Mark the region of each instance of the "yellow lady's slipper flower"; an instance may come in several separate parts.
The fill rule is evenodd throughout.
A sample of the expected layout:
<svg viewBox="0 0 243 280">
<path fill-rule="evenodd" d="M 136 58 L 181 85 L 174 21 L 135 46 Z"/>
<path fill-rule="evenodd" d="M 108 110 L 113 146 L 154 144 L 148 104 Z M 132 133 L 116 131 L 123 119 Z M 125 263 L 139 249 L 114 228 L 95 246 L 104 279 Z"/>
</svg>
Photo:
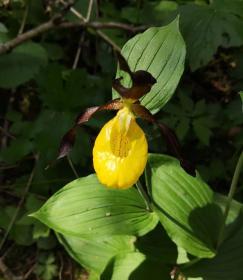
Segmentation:
<svg viewBox="0 0 243 280">
<path fill-rule="evenodd" d="M 119 110 L 116 116 L 106 124 L 104 126 L 96 139 L 93 151 L 93 160 L 94 168 L 101 183 L 111 188 L 126 189 L 130 187 L 136 182 L 143 172 L 147 162 L 148 148 L 147 141 L 144 133 L 137 123 L 133 114 L 127 106 Z"/>
<path fill-rule="evenodd" d="M 147 161 L 148 149 L 146 138 L 143 131 L 136 122 L 135 115 L 157 125 L 171 147 L 172 152 L 177 156 L 180 161 L 182 167 L 190 174 L 195 175 L 195 170 L 183 157 L 180 150 L 180 146 L 174 133 L 165 125 L 158 122 L 148 110 L 140 104 L 139 99 L 150 91 L 156 80 L 149 72 L 141 70 L 132 72 L 129 66 L 124 58 L 121 54 L 117 53 L 120 69 L 127 73 L 131 78 L 133 85 L 129 88 L 124 87 L 121 83 L 122 78 L 118 78 L 113 81 L 113 88 L 119 93 L 121 97 L 111 101 L 104 105 L 87 108 L 77 119 L 75 125 L 66 133 L 62 139 L 58 155 L 58 159 L 64 157 L 70 152 L 75 140 L 77 128 L 86 122 L 97 112 L 104 110 L 118 110 L 117 114 L 114 118 L 104 125 L 96 139 L 93 151 L 93 160 L 94 168 L 101 183 L 110 188 L 126 189 L 132 186 L 136 182 L 143 172 Z"/>
</svg>

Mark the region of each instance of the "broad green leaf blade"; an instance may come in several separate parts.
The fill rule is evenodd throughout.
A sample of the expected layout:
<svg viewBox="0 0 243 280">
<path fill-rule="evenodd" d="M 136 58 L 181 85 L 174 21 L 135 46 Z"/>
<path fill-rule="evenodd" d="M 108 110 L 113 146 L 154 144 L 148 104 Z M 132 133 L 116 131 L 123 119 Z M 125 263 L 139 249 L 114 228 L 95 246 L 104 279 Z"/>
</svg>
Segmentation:
<svg viewBox="0 0 243 280">
<path fill-rule="evenodd" d="M 88 280 L 100 280 L 100 278 L 99 274 L 95 273 L 97 272 L 92 271 L 89 273 Z"/>
<path fill-rule="evenodd" d="M 67 251 L 80 265 L 84 267 L 89 271 L 95 272 L 98 275 L 100 275 L 108 264 L 111 259 L 117 255 L 123 253 L 133 252 L 135 250 L 134 243 L 136 239 L 134 236 L 110 236 L 90 238 L 80 238 L 75 237 L 65 236 L 58 234 L 58 238 Z"/>
<path fill-rule="evenodd" d="M 101 276 L 100 280 L 105 280 L 109 279 L 114 280 L 145 280 L 149 279 L 158 280 L 171 280 L 170 273 L 173 267 L 167 266 L 162 262 L 152 260 L 148 258 L 143 254 L 139 252 L 131 252 L 129 253 L 121 254 L 114 258 L 112 260 L 104 272 Z"/>
<path fill-rule="evenodd" d="M 45 50 L 40 44 L 34 43 L 29 42 L 16 47 L 13 51 L 8 54 L 0 55 L 0 88 L 13 88 L 18 86 L 28 81 L 34 77 L 39 71 L 41 67 L 47 65 L 47 54 Z"/>
<path fill-rule="evenodd" d="M 108 236 L 89 238 L 80 238 L 61 235 L 62 234 L 57 234 L 59 240 L 68 252 L 76 261 L 90 272 L 98 279 L 100 274 L 105 279 L 120 279 L 124 280 L 125 275 L 127 275 L 128 279 L 146 279 L 151 273 L 155 274 L 153 279 L 161 279 L 161 273 L 166 276 L 162 279 L 169 279 L 169 272 L 171 269 L 172 264 L 176 263 L 177 253 L 175 244 L 169 239 L 161 225 L 157 225 L 159 226 L 147 235 L 142 237 L 134 244 L 137 239 L 133 236 Z M 136 252 L 137 248 L 141 253 Z"/>
<path fill-rule="evenodd" d="M 138 250 L 149 258 L 149 259 L 165 263 L 166 264 L 175 264 L 177 259 L 177 248 L 175 244 L 168 236 L 161 224 L 158 224 L 156 228 L 155 229 L 144 236 L 139 238 L 135 245 Z"/>
<path fill-rule="evenodd" d="M 139 252 L 132 252 L 125 254 L 121 254 L 111 260 L 105 271 L 101 274 L 100 280 L 104 280 L 108 279 L 115 280 L 128 280 L 130 275 L 136 268 L 140 266 L 145 259 L 146 257 L 142 254 Z"/>
<path fill-rule="evenodd" d="M 125 44 L 122 50 L 122 54 L 127 60 L 132 71 L 145 70 L 149 72 L 157 79 L 157 83 L 154 85 L 149 93 L 141 99 L 143 105 L 144 105 L 154 113 L 160 110 L 169 100 L 172 96 L 178 84 L 184 69 L 185 52 L 185 44 L 179 30 L 179 18 L 177 18 L 168 25 L 163 27 L 156 27 L 150 28 L 143 33 L 135 36 Z M 118 70 L 117 77 L 124 76 L 124 86 L 130 86 L 131 82 L 129 76 Z"/>
<path fill-rule="evenodd" d="M 242 210 L 242 204 L 238 202 L 235 200 L 233 200 L 230 206 L 230 207 L 226 222 L 226 225 L 228 225 L 234 222 L 240 214 Z M 218 205 L 224 212 L 226 205 L 228 198 L 228 197 L 218 193 L 214 193 L 214 203 Z"/>
<path fill-rule="evenodd" d="M 233 201 L 230 211 L 229 216 L 226 223 L 227 225 L 226 232 L 227 234 L 224 242 L 220 246 L 217 254 L 214 258 L 210 259 L 205 259 L 198 262 L 191 266 L 186 267 L 182 267 L 182 271 L 185 276 L 190 277 L 187 279 L 194 279 L 200 276 L 202 280 L 241 280 L 243 273 L 243 265 L 242 267 L 243 259 L 243 219 L 242 204 L 235 201 Z M 221 195 L 216 195 L 215 201 L 221 208 L 225 208 L 227 199 L 228 198 Z"/>
<path fill-rule="evenodd" d="M 94 175 L 90 175 L 73 181 L 60 190 L 55 194 L 43 205 L 41 209 L 33 215 L 48 226 L 56 231 L 65 235 L 69 235 L 79 237 L 85 237 L 111 235 L 143 235 L 152 230 L 156 225 L 158 221 L 157 215 L 146 210 L 145 204 L 141 197 L 135 188 L 131 188 L 127 190 L 114 190 L 108 189 L 99 183 L 98 178 Z"/>
<path fill-rule="evenodd" d="M 219 46 L 228 47 L 239 46 L 243 44 L 243 2 L 235 0 L 214 0 L 208 5 L 199 5 L 195 3 L 191 3 L 182 6 L 179 10 L 181 17 L 181 28 L 183 36 L 185 39 L 187 47 L 187 52 L 189 59 L 190 66 L 193 71 L 207 64 L 213 57 Z"/>
<path fill-rule="evenodd" d="M 152 196 L 155 208 L 161 222 L 171 239 L 179 246 L 183 248 L 188 252 L 198 257 L 213 257 L 215 254 L 215 250 L 218 234 L 218 230 L 222 217 L 222 210 L 215 204 L 213 204 L 213 193 L 210 189 L 199 177 L 193 177 L 186 173 L 180 166 L 179 162 L 174 158 L 162 155 L 150 154 L 148 164 L 148 170 L 151 174 L 151 181 L 150 181 Z"/>
</svg>

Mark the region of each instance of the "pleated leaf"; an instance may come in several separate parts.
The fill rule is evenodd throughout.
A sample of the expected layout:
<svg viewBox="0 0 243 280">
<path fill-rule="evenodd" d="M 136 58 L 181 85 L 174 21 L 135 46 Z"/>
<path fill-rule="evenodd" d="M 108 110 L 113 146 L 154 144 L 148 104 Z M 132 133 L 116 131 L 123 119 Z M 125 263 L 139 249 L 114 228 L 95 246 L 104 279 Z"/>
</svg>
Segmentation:
<svg viewBox="0 0 243 280">
<path fill-rule="evenodd" d="M 89 272 L 96 273 L 97 277 L 102 273 L 112 258 L 119 254 L 121 254 L 135 251 L 134 243 L 136 239 L 134 236 L 110 236 L 91 238 L 81 238 L 66 236 L 58 234 L 58 238 L 61 243 L 65 248 L 68 253 L 82 266 L 86 268 Z"/>
<path fill-rule="evenodd" d="M 151 175 L 150 185 L 153 200 L 156 211 L 162 224 L 170 237 L 178 246 L 183 248 L 189 253 L 198 257 L 214 257 L 215 251 L 218 235 L 218 231 L 222 220 L 222 212 L 219 206 L 213 203 L 213 193 L 207 185 L 201 180 L 199 176 L 193 177 L 186 173 L 180 166 L 179 162 L 174 158 L 167 156 L 154 154 L 149 156 L 148 167 L 148 171 Z"/>
<path fill-rule="evenodd" d="M 176 263 L 178 254 L 176 245 L 175 244 L 168 236 L 166 232 L 160 223 L 159 223 L 155 229 L 144 236 L 139 238 L 137 242 L 136 243 L 136 248 L 147 257 L 150 259 L 168 264 L 174 264 Z"/>
<path fill-rule="evenodd" d="M 172 267 L 166 266 L 163 262 L 159 261 L 152 260 L 148 258 L 143 254 L 139 252 L 131 252 L 129 253 L 121 254 L 112 259 L 112 260 L 108 266 L 105 271 L 101 276 L 100 280 L 109 280 L 107 279 L 116 280 L 145 280 L 149 279 L 158 280 L 171 280 L 170 273 Z"/>
<path fill-rule="evenodd" d="M 99 183 L 98 178 L 94 175 L 90 175 L 73 181 L 64 187 L 55 194 L 44 204 L 40 210 L 32 215 L 54 230 L 65 235 L 69 235 L 79 237 L 85 237 L 111 235 L 144 235 L 156 226 L 158 219 L 156 214 L 147 211 L 143 200 L 135 188 L 124 190 L 114 190 L 108 189 Z"/>
<path fill-rule="evenodd" d="M 155 229 L 145 236 L 138 238 L 131 236 L 108 236 L 88 238 L 73 237 L 57 234 L 59 240 L 71 257 L 73 258 L 90 273 L 92 279 L 109 279 L 116 280 L 135 279 L 145 280 L 152 274 L 154 280 L 160 280 L 162 276 L 164 280 L 170 279 L 170 272 L 172 268 L 172 264 L 176 263 L 177 253 L 176 246 L 168 237 L 161 225 L 158 225 Z"/>
<path fill-rule="evenodd" d="M 221 244 L 215 257 L 211 259 L 204 259 L 194 264 L 194 265 L 183 268 L 182 269 L 183 274 L 189 278 L 187 279 L 198 279 L 198 277 L 203 280 L 241 280 L 243 273 L 243 221 L 242 204 L 235 201 L 233 201 L 226 224 L 226 234 L 224 242 Z M 221 195 L 217 195 L 215 201 L 221 208 L 225 209 L 227 198 Z"/>
<path fill-rule="evenodd" d="M 142 104 L 154 113 L 160 110 L 169 100 L 172 96 L 177 86 L 183 72 L 184 68 L 185 53 L 186 53 L 184 41 L 179 30 L 179 18 L 177 18 L 168 25 L 163 27 L 154 27 L 150 28 L 141 34 L 137 35 L 127 42 L 122 49 L 122 53 L 129 65 L 132 71 L 143 70 L 150 72 L 157 81 L 148 94 L 141 98 Z M 126 86 L 131 86 L 131 81 L 129 76 L 118 70 L 116 77 L 124 77 L 123 84 Z"/>
</svg>

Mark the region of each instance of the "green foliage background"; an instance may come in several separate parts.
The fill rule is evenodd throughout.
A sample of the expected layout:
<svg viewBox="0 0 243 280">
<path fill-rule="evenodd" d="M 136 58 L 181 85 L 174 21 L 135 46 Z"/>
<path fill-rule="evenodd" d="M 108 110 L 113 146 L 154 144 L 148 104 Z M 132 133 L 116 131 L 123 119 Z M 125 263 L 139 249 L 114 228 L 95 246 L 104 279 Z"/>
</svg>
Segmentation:
<svg viewBox="0 0 243 280">
<path fill-rule="evenodd" d="M 112 98 L 111 83 L 116 74 L 116 62 L 111 47 L 92 28 L 84 29 L 73 28 L 68 30 L 62 29 L 51 30 L 17 47 L 10 52 L 0 56 L 0 121 L 1 125 L 0 178 L 0 241 L 4 240 L 0 255 L 7 251 L 6 262 L 18 274 L 25 274 L 34 266 L 31 276 L 46 280 L 55 279 L 62 268 L 63 277 L 69 277 L 70 260 L 58 244 L 56 236 L 45 226 L 27 214 L 35 212 L 56 191 L 75 178 L 66 158 L 45 170 L 46 166 L 55 159 L 61 137 L 73 123 L 77 114 L 87 107 L 103 104 Z M 175 131 L 182 144 L 185 153 L 191 161 L 195 163 L 203 179 L 216 191 L 222 194 L 227 193 L 238 155 L 243 145 L 243 128 L 242 106 L 239 91 L 243 89 L 243 0 L 147 1 L 138 0 L 114 1 L 103 0 L 92 8 L 91 21 L 108 22 L 112 21 L 141 26 L 164 26 L 180 15 L 180 29 L 186 44 L 186 58 L 185 71 L 174 96 L 160 111 L 151 105 L 151 109 L 157 112 L 156 117 L 164 122 Z M 46 21 L 54 14 L 61 11 L 63 5 L 52 5 L 51 2 L 38 0 L 16 0 L 12 1 L 0 1 L 0 44 L 15 38 L 27 13 L 24 31 L 31 29 Z M 101 126 L 111 117 L 110 113 L 100 113 L 89 122 L 89 126 L 80 129 L 77 141 L 70 157 L 80 177 L 93 173 L 91 154 L 93 142 Z M 150 152 L 159 153 L 166 153 L 166 146 L 156 128 L 143 123 L 149 143 Z M 121 48 L 135 33 L 118 29 L 106 29 L 102 31 Z M 131 236 L 127 236 L 124 240 L 109 241 L 125 247 L 125 254 L 131 254 L 131 259 L 138 263 L 143 262 L 143 256 L 136 253 L 130 245 Z M 89 0 L 76 0 L 73 7 L 86 16 Z M 243 203 L 243 183 L 241 179 L 236 198 Z M 72 67 L 80 41 L 82 46 L 77 67 Z M 69 10 L 64 17 L 73 23 L 78 20 Z M 68 248 L 67 242 L 64 236 L 57 236 L 61 243 Z M 17 257 L 21 253 L 25 262 L 21 267 Z M 26 193 L 29 177 L 33 172 L 33 179 Z M 13 225 L 9 227 L 17 209 L 17 216 Z M 107 254 L 113 257 L 114 252 L 107 248 Z M 23 198 L 21 208 L 17 207 Z M 5 241 L 5 232 L 9 233 Z M 68 241 L 76 244 L 76 240 Z M 96 265 L 104 266 L 102 262 Z"/>
</svg>

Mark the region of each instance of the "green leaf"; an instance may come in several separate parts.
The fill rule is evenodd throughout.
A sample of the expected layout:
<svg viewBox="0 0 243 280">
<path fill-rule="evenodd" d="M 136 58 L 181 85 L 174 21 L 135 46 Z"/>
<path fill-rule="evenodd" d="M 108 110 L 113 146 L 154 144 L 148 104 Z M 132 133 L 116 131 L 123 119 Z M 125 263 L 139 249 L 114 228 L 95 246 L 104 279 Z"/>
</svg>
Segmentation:
<svg viewBox="0 0 243 280">
<path fill-rule="evenodd" d="M 207 64 L 212 59 L 218 48 L 220 46 L 226 47 L 239 46 L 243 44 L 243 2 L 235 0 L 215 0 L 209 5 L 199 5 L 191 3 L 183 6 L 179 9 L 181 16 L 181 27 L 183 36 L 185 39 L 187 47 L 189 60 L 191 68 L 193 71 Z"/>
<path fill-rule="evenodd" d="M 208 146 L 209 144 L 210 137 L 212 133 L 210 129 L 205 123 L 200 120 L 202 119 L 195 119 L 193 122 L 193 127 L 194 131 L 201 143 Z"/>
<path fill-rule="evenodd" d="M 38 256 L 38 260 L 36 265 L 35 268 L 35 272 L 41 279 L 46 280 L 51 280 L 58 274 L 57 270 L 57 266 L 55 263 L 55 258 L 53 254 L 47 254 L 45 253 Z"/>
<path fill-rule="evenodd" d="M 51 234 L 49 236 L 44 238 L 45 237 L 39 237 L 37 241 L 36 239 L 37 247 L 40 249 L 46 250 L 50 250 L 56 247 L 57 246 L 57 242 L 55 237 Z"/>
<path fill-rule="evenodd" d="M 149 24 L 153 23 L 155 26 L 165 24 L 167 24 L 176 16 L 177 12 L 178 4 L 174 1 L 168 1 L 165 0 L 161 1 L 145 1 L 142 6 L 139 10 L 137 8 L 137 13 L 139 13 L 140 17 L 140 23 L 143 24 Z"/>
<path fill-rule="evenodd" d="M 88 280 L 100 280 L 100 276 L 96 273 L 97 272 L 91 271 L 89 274 Z"/>
<path fill-rule="evenodd" d="M 181 94 L 179 94 L 179 96 L 180 104 L 183 106 L 181 107 L 185 110 L 184 111 L 191 113 L 190 112 L 193 110 L 194 106 L 193 100 L 188 96 L 189 95 L 185 93 L 187 92 L 181 92 Z"/>
<path fill-rule="evenodd" d="M 8 163 L 14 163 L 31 152 L 33 148 L 33 143 L 27 139 L 22 138 L 18 138 L 18 139 L 12 141 L 11 144 L 0 152 L 0 159 L 1 159 Z"/>
<path fill-rule="evenodd" d="M 64 111 L 69 111 L 74 108 L 87 107 L 94 105 L 101 104 L 104 100 L 103 94 L 101 94 L 100 79 L 91 76 L 83 69 L 68 70 L 60 64 L 55 63 L 51 63 L 41 71 L 36 80 L 38 84 L 39 88 L 40 96 L 44 103 L 54 110 L 63 112 Z"/>
<path fill-rule="evenodd" d="M 15 242 L 16 243 L 20 245 L 27 246 L 33 245 L 34 241 L 32 237 L 32 230 L 31 226 L 27 225 L 14 225 L 14 226 L 11 230 L 10 235 L 11 237 Z"/>
<path fill-rule="evenodd" d="M 88 271 L 92 271 L 98 274 L 102 273 L 109 262 L 113 257 L 121 253 L 132 252 L 135 250 L 134 243 L 136 239 L 134 236 L 108 236 L 89 238 L 81 238 L 66 236 L 58 234 L 58 238 L 61 243 L 65 248 L 70 255 L 72 257 L 81 265 L 87 269 Z"/>
<path fill-rule="evenodd" d="M 127 6 L 128 7 L 124 7 L 121 12 L 121 15 L 123 19 L 130 22 L 134 24 L 137 24 L 138 22 L 138 11 L 137 7 L 133 7 Z"/>
<path fill-rule="evenodd" d="M 38 240 L 36 239 L 48 237 L 50 232 L 50 229 L 41 223 L 37 221 L 38 222 L 34 224 L 33 233 L 33 239 Z"/>
<path fill-rule="evenodd" d="M 138 267 L 139 267 L 146 258 L 144 255 L 139 252 L 132 252 L 125 254 L 121 254 L 111 260 L 108 266 L 100 278 L 102 280 L 110 279 L 113 280 L 128 280 L 131 273 Z"/>
<path fill-rule="evenodd" d="M 149 259 L 162 262 L 165 264 L 175 264 L 177 259 L 177 250 L 176 246 L 168 236 L 161 224 L 158 224 L 158 225 L 155 229 L 144 236 L 139 238 L 137 242 L 136 243 L 136 248 L 142 253 L 148 257 Z"/>
<path fill-rule="evenodd" d="M 43 200 L 42 200 L 35 195 L 33 194 L 29 194 L 26 200 L 25 205 L 26 210 L 30 212 L 37 211 L 43 204 Z"/>
<path fill-rule="evenodd" d="M 39 88 L 40 96 L 44 103 L 45 104 L 49 106 L 51 108 L 58 111 L 63 111 L 65 107 L 64 104 L 68 101 L 68 97 L 63 88 L 62 72 L 63 72 L 65 68 L 61 65 L 52 63 L 54 64 L 48 64 L 48 66 L 39 73 L 41 74 L 37 77 L 37 81 Z"/>
<path fill-rule="evenodd" d="M 153 274 L 154 276 L 153 280 L 161 279 L 163 274 L 163 279 L 169 279 L 169 272 L 171 269 L 171 264 L 176 263 L 177 253 L 176 246 L 169 238 L 160 224 L 158 227 L 145 236 L 139 238 L 135 244 L 136 248 L 134 246 L 135 238 L 131 236 L 115 236 L 99 237 L 86 239 L 65 237 L 67 242 L 63 244 L 71 256 L 87 269 L 100 275 L 102 272 L 101 279 L 123 280 L 128 279 L 142 279 L 148 279 L 148 275 Z M 138 254 L 137 250 L 141 251 Z"/>
<path fill-rule="evenodd" d="M 79 237 L 85 237 L 111 235 L 119 235 L 123 234 L 128 235 L 143 235 L 152 230 L 157 223 L 158 219 L 156 214 L 147 211 L 144 202 L 135 188 L 131 188 L 127 190 L 114 190 L 108 189 L 99 183 L 95 175 L 90 176 L 78 179 L 73 181 L 60 190 L 55 194 L 44 204 L 40 210 L 32 215 L 37 218 L 42 222 L 56 231 L 63 234 Z"/>
<path fill-rule="evenodd" d="M 143 105 L 144 105 L 154 113 L 158 111 L 167 103 L 174 93 L 184 69 L 185 49 L 185 45 L 178 26 L 179 18 L 176 18 L 173 22 L 166 26 L 162 27 L 156 27 L 150 28 L 141 34 L 137 35 L 127 42 L 122 49 L 122 53 L 127 60 L 132 71 L 145 70 L 151 73 L 157 80 L 157 82 L 146 96 L 141 99 Z M 124 74 L 124 86 L 130 86 L 131 84 L 130 78 Z M 120 70 L 117 71 L 117 77 L 123 76 Z"/>
<path fill-rule="evenodd" d="M 121 254 L 114 258 L 113 259 L 108 266 L 105 271 L 101 276 L 100 280 L 105 280 L 109 279 L 114 280 L 146 280 L 152 276 L 154 280 L 169 280 L 171 279 L 170 275 L 171 267 L 165 265 L 161 262 L 149 259 L 143 254 L 139 252 L 129 252 L 131 253 Z"/>
<path fill-rule="evenodd" d="M 169 272 L 171 269 L 171 264 L 176 263 L 177 253 L 176 246 L 169 238 L 160 224 L 158 227 L 148 234 L 138 239 L 134 246 L 136 239 L 134 236 L 109 236 L 89 238 L 80 238 L 65 236 L 58 234 L 59 241 L 61 242 L 70 255 L 90 272 L 98 279 L 101 273 L 101 279 L 125 280 L 126 279 L 147 279 L 149 274 L 157 275 L 154 280 L 161 279 L 161 275 L 163 275 L 164 279 L 169 279 Z M 137 248 L 141 252 L 137 253 Z"/>
<path fill-rule="evenodd" d="M 217 254 L 214 258 L 201 260 L 193 265 L 183 267 L 182 265 L 182 270 L 186 277 L 191 277 L 188 279 L 196 279 L 193 277 L 200 277 L 204 280 L 230 280 L 228 279 L 237 280 L 241 280 L 243 273 L 243 265 L 242 267 L 243 259 L 243 220 L 242 205 L 234 200 L 231 207 L 229 216 L 227 222 L 225 241 L 220 246 Z M 227 199 L 227 197 L 220 195 L 216 195 L 215 200 L 218 205 L 222 208 L 225 208 Z"/>
<path fill-rule="evenodd" d="M 176 134 L 177 134 L 179 139 L 184 139 L 188 132 L 190 128 L 190 120 L 188 118 L 182 117 L 181 117 L 177 126 L 176 127 Z"/>
<path fill-rule="evenodd" d="M 29 42 L 16 47 L 10 54 L 5 54 L 0 56 L 0 87 L 5 88 L 13 88 L 18 86 L 28 81 L 34 77 L 39 71 L 41 67 L 47 64 L 47 56 L 46 52 L 42 46 L 36 43 Z"/>
<path fill-rule="evenodd" d="M 57 44 L 51 43 L 42 43 L 42 45 L 46 51 L 48 55 L 49 60 L 51 60 L 55 61 L 63 59 L 64 55 L 64 52 L 62 47 Z"/>
<path fill-rule="evenodd" d="M 148 171 L 151 175 L 150 185 L 155 209 L 162 224 L 170 237 L 178 246 L 183 248 L 189 253 L 198 257 L 213 257 L 215 254 L 215 250 L 217 242 L 219 226 L 222 218 L 222 211 L 217 205 L 213 203 L 213 193 L 207 185 L 201 180 L 199 176 L 193 177 L 186 173 L 180 166 L 178 161 L 171 157 L 162 155 L 150 154 L 148 162 Z"/>
<path fill-rule="evenodd" d="M 176 2 L 172 1 L 167 1 L 165 0 L 158 3 L 159 4 L 155 3 L 157 4 L 155 10 L 159 11 L 160 12 L 165 11 L 163 10 L 168 11 L 173 11 L 177 9 L 178 5 Z"/>
<path fill-rule="evenodd" d="M 231 236 L 234 232 L 236 229 L 236 232 L 239 228 L 239 225 L 238 220 L 241 220 L 242 218 L 242 204 L 238 202 L 235 200 L 234 199 L 231 203 L 230 208 L 226 222 L 226 225 L 224 234 L 223 239 L 225 240 Z M 218 193 L 214 193 L 214 197 L 213 199 L 215 204 L 219 206 L 224 213 L 225 209 L 227 203 L 228 197 Z"/>
<path fill-rule="evenodd" d="M 198 101 L 195 105 L 195 107 L 193 113 L 194 116 L 199 116 L 203 114 L 204 112 L 205 114 L 206 106 L 205 99 L 202 99 Z"/>
</svg>

